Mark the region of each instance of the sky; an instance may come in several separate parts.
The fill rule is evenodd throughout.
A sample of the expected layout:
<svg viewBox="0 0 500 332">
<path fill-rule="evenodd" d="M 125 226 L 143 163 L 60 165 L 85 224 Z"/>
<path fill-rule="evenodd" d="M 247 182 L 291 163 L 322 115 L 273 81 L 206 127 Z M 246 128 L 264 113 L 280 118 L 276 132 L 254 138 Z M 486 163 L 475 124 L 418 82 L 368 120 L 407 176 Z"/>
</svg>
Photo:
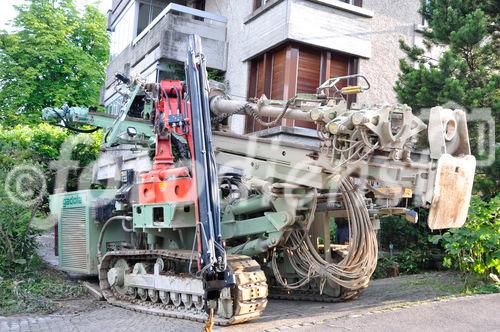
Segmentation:
<svg viewBox="0 0 500 332">
<path fill-rule="evenodd" d="M 17 12 L 13 6 L 21 4 L 25 1 L 22 0 L 0 0 L 0 30 L 3 29 L 10 31 L 13 29 L 9 26 L 9 22 L 15 17 Z M 81 8 L 87 4 L 92 4 L 100 2 L 99 8 L 105 15 L 107 12 L 109 8 L 110 10 L 112 0 L 75 0 L 75 3 Z"/>
</svg>

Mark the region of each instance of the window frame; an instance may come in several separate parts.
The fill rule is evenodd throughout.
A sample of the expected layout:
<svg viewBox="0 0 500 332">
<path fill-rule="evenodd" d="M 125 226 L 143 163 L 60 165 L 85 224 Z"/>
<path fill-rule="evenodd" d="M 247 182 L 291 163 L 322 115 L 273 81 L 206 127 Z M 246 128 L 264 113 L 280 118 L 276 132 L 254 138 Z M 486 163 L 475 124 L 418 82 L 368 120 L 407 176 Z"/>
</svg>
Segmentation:
<svg viewBox="0 0 500 332">
<path fill-rule="evenodd" d="M 253 3 L 253 8 L 252 12 L 254 12 L 258 10 L 262 10 L 268 6 L 269 4 L 273 3 L 273 0 L 254 0 Z"/>
<path fill-rule="evenodd" d="M 351 5 L 358 7 L 363 7 L 362 2 L 362 0 L 338 0 L 338 1 Z"/>
<path fill-rule="evenodd" d="M 134 29 L 134 38 L 138 36 L 156 17 L 152 17 L 152 8 L 154 7 L 159 10 L 158 14 L 157 15 L 161 13 L 166 7 L 168 4 L 163 7 L 151 2 L 149 2 L 146 0 L 140 0 L 136 2 L 136 17 Z M 144 28 L 140 31 L 138 31 L 139 27 L 140 8 L 141 4 L 149 7 L 148 16 L 148 22 Z"/>
</svg>

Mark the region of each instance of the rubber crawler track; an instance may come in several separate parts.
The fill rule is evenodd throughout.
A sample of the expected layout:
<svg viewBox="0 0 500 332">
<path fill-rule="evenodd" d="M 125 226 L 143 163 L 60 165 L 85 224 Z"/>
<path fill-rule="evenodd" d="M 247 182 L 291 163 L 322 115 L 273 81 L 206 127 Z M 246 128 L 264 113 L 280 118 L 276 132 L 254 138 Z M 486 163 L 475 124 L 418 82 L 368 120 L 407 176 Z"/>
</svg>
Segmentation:
<svg viewBox="0 0 500 332">
<path fill-rule="evenodd" d="M 108 252 L 103 258 L 99 267 L 99 282 L 103 295 L 110 304 L 132 310 L 149 314 L 185 319 L 200 322 L 205 322 L 208 316 L 204 310 L 200 310 L 193 307 L 187 309 L 183 306 L 176 307 L 172 304 L 145 302 L 138 299 L 131 299 L 116 292 L 110 287 L 107 277 L 107 272 L 115 261 L 120 258 L 132 261 L 153 260 L 160 258 L 168 260 L 190 262 L 192 252 L 187 250 L 132 250 Z M 268 292 L 266 278 L 258 263 L 249 257 L 240 255 L 229 255 L 227 260 L 228 266 L 235 276 L 236 284 L 231 290 L 232 305 L 233 315 L 229 318 L 216 316 L 215 325 L 228 325 L 237 324 L 257 318 L 261 315 L 267 304 L 267 298 Z"/>
</svg>

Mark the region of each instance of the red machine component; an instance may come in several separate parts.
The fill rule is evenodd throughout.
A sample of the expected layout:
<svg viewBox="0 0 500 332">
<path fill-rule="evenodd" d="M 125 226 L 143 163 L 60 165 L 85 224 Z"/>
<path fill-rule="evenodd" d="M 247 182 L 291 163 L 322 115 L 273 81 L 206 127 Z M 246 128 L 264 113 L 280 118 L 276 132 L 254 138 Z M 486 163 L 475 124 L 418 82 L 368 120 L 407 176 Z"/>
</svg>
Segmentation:
<svg viewBox="0 0 500 332">
<path fill-rule="evenodd" d="M 160 81 L 160 98 L 156 106 L 154 129 L 156 134 L 156 151 L 152 171 L 140 175 L 139 194 L 139 203 L 146 204 L 169 202 L 193 202 L 195 199 L 195 187 L 189 168 L 185 167 L 174 168 L 174 157 L 172 149 L 172 136 L 175 135 L 185 138 L 190 148 L 192 145 L 191 130 L 189 112 L 189 103 L 183 99 L 184 90 L 181 81 L 170 80 Z"/>
</svg>

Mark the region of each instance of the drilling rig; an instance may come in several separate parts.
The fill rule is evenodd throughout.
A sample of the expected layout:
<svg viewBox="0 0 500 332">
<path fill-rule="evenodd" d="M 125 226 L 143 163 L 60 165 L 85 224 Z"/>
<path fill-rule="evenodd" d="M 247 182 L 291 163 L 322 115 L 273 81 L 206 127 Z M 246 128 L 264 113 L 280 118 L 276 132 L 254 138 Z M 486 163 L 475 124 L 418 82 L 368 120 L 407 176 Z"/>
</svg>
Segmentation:
<svg viewBox="0 0 500 332">
<path fill-rule="evenodd" d="M 236 324 L 260 317 L 270 297 L 295 300 L 338 301 L 356 298 L 367 285 L 378 261 L 376 232 L 380 218 L 397 214 L 415 223 L 418 215 L 413 208 L 429 208 L 428 224 L 431 229 L 460 227 L 466 220 L 476 162 L 470 151 L 466 120 L 464 111 L 433 107 L 426 124 L 406 106 L 347 104 L 346 95 L 361 93 L 371 87 L 362 75 L 328 79 L 314 94 L 300 94 L 287 101 L 268 100 L 265 96 L 253 101 L 232 100 L 223 83 L 208 82 L 205 61 L 199 37 L 190 36 L 185 66 L 186 81 L 167 80 L 151 83 L 117 74 L 118 90 L 124 97 L 119 114 L 103 113 L 80 107 L 45 108 L 43 119 L 80 132 L 83 125 L 104 129 L 102 152 L 93 170 L 93 189 L 56 193 L 50 197 L 51 214 L 57 222 L 57 250 L 61 270 L 98 276 L 101 290 L 107 301 L 121 307 L 167 316 L 204 321 L 210 309 L 215 312 L 215 323 L 222 325 Z M 234 114 L 246 115 L 270 129 L 248 135 L 239 135 L 226 130 L 224 122 Z M 298 128 L 278 126 L 285 118 L 313 123 L 317 129 L 302 130 Z M 139 110 L 133 106 L 138 97 L 143 102 Z M 339 83 L 345 80 L 358 83 L 341 87 Z"/>
</svg>

